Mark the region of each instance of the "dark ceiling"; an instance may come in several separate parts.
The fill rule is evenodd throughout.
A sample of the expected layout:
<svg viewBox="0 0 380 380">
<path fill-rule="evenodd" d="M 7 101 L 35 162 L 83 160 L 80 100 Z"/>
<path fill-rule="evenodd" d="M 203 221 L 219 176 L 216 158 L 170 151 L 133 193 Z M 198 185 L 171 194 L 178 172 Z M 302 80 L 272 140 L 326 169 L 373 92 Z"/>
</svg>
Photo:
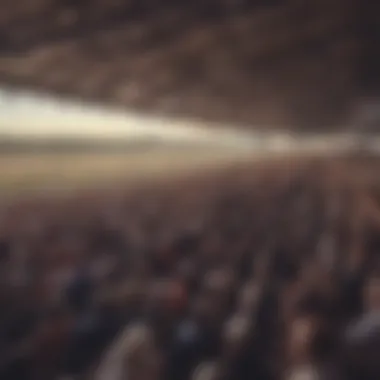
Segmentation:
<svg viewBox="0 0 380 380">
<path fill-rule="evenodd" d="M 347 111 L 355 98 L 371 90 L 369 85 L 376 82 L 371 71 L 377 72 L 378 63 L 375 59 L 379 2 L 366 0 L 260 0 L 192 0 L 185 1 L 161 0 L 2 0 L 0 14 L 0 83 L 26 87 L 123 106 L 128 109 L 238 123 L 244 125 L 304 128 L 320 128 L 341 123 L 347 116 Z"/>
</svg>

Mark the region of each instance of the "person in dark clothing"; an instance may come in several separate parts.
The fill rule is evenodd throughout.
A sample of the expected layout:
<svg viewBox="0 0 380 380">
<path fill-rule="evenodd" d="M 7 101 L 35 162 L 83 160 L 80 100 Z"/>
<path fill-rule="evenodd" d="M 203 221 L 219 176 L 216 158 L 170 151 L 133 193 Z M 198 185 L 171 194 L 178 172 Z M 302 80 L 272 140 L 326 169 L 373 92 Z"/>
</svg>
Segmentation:
<svg viewBox="0 0 380 380">
<path fill-rule="evenodd" d="M 260 372 L 260 367 L 257 362 L 260 360 L 257 349 L 257 343 L 253 336 L 252 319 L 250 315 L 246 315 L 239 313 L 230 318 L 225 325 L 223 336 L 223 361 L 226 366 L 226 374 L 224 378 L 227 380 L 239 379 L 244 380 L 254 379 L 256 378 L 265 379 L 264 374 Z"/>
<path fill-rule="evenodd" d="M 100 328 L 100 319 L 98 313 L 89 310 L 77 316 L 72 330 L 70 336 L 65 355 L 64 364 L 64 372 L 69 375 L 77 375 L 83 373 L 89 366 L 98 352 L 97 341 L 97 334 Z"/>
<path fill-rule="evenodd" d="M 38 314 L 25 303 L 24 305 L 16 305 L 13 309 L 10 304 L 7 309 L 3 312 L 7 314 L 3 321 L 3 328 L 0 335 L 0 350 L 1 348 L 0 375 L 0 379 L 19 380 L 30 379 L 32 364 L 30 356 L 28 341 L 32 335 L 38 321 Z"/>
<path fill-rule="evenodd" d="M 86 309 L 92 302 L 92 298 L 94 287 L 91 276 L 88 272 L 86 267 L 79 270 L 70 281 L 65 290 L 65 298 L 68 305 L 71 310 L 75 313 L 79 313 Z"/>
<path fill-rule="evenodd" d="M 10 257 L 11 247 L 10 243 L 6 240 L 0 240 L 0 263 L 2 264 L 7 261 Z"/>
<path fill-rule="evenodd" d="M 347 328 L 344 335 L 343 352 L 343 373 L 346 379 L 353 380 L 374 380 L 380 378 L 380 364 L 379 360 L 380 344 L 380 311 L 375 311 L 364 315 Z"/>
<path fill-rule="evenodd" d="M 32 368 L 30 360 L 26 357 L 20 356 L 21 357 L 16 356 L 9 361 L 6 365 L 0 366 L 0 378 L 8 380 L 31 380 L 31 368 Z"/>
<path fill-rule="evenodd" d="M 201 361 L 214 359 L 220 352 L 220 343 L 219 324 L 214 317 L 214 311 L 213 304 L 209 302 L 207 297 L 201 295 L 194 303 L 187 317 L 180 321 L 175 328 L 171 344 L 168 351 L 168 356 L 166 378 L 171 380 L 182 379 L 188 379 L 195 368 Z"/>
<path fill-rule="evenodd" d="M 176 328 L 171 346 L 169 350 L 166 377 L 169 380 L 184 379 L 188 379 L 195 368 L 200 362 L 206 359 L 214 357 L 217 353 L 217 341 L 216 337 L 196 320 L 189 319 L 181 322 Z"/>
<path fill-rule="evenodd" d="M 69 341 L 64 356 L 64 373 L 70 375 L 77 375 L 86 371 L 100 356 L 104 350 L 116 335 L 123 325 L 127 322 L 123 314 L 116 309 L 104 306 L 102 307 L 96 307 L 88 309 L 77 315 L 73 328 L 69 336 Z"/>
</svg>

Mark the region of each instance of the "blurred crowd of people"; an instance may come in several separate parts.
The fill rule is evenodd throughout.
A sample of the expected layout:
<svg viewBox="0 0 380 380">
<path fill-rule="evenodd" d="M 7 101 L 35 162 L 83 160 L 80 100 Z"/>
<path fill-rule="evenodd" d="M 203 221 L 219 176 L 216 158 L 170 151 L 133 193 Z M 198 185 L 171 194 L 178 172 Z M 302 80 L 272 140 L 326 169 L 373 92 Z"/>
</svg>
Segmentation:
<svg viewBox="0 0 380 380">
<path fill-rule="evenodd" d="M 125 194 L 121 191 L 104 194 L 89 193 L 69 199 L 22 201 L 2 207 L 0 251 L 0 379 L 9 380 L 123 380 L 241 380 L 380 379 L 380 216 L 375 187 L 356 185 L 334 177 L 329 170 L 307 167 L 282 173 L 270 168 L 261 173 L 247 170 L 207 180 L 192 181 Z"/>
</svg>

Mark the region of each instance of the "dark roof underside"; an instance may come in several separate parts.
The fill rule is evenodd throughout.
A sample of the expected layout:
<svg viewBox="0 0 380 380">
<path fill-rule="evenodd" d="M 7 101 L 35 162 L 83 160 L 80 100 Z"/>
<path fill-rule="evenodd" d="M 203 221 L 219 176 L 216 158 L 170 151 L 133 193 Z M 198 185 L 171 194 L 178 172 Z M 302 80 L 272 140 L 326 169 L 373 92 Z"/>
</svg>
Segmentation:
<svg viewBox="0 0 380 380">
<path fill-rule="evenodd" d="M 3 0 L 0 15 L 0 83 L 45 90 L 64 95 L 99 101 L 132 109 L 239 123 L 243 125 L 310 128 L 329 126 L 343 121 L 352 100 L 370 90 L 368 84 L 377 83 L 368 62 L 377 70 L 379 64 L 374 52 L 377 41 L 377 18 L 380 13 L 378 2 L 362 0 L 265 1 L 201 0 L 178 1 L 170 0 Z"/>
</svg>

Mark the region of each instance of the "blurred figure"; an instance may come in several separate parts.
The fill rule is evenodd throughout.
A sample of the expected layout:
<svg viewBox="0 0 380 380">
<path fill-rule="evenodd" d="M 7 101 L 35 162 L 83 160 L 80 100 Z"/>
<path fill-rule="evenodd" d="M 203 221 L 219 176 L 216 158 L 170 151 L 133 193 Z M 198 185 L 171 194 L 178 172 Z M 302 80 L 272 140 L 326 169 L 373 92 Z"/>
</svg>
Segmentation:
<svg viewBox="0 0 380 380">
<path fill-rule="evenodd" d="M 222 380 L 223 378 L 223 374 L 222 369 L 219 363 L 215 362 L 204 362 L 199 365 L 195 370 L 191 378 L 191 380 Z"/>
<path fill-rule="evenodd" d="M 52 307 L 41 320 L 34 336 L 31 358 L 33 365 L 33 380 L 48 380 L 53 378 L 58 375 L 62 368 L 63 363 L 62 358 L 68 343 L 69 338 L 72 327 L 73 321 L 65 309 L 60 307 Z"/>
<path fill-rule="evenodd" d="M 107 351 L 99 367 L 96 372 L 95 380 L 121 380 L 125 379 L 134 380 L 154 380 L 159 378 L 160 372 L 160 364 L 161 360 L 154 339 L 153 331 L 146 325 L 137 323 L 129 325 L 125 329 Z"/>
<path fill-rule="evenodd" d="M 287 380 L 322 380 L 322 378 L 320 377 L 316 368 L 310 365 L 300 365 L 302 366 L 297 366 L 293 368 L 288 372 L 290 373 L 286 373 L 284 379 Z"/>
<path fill-rule="evenodd" d="M 223 378 L 230 380 L 237 378 L 244 380 L 255 378 L 260 378 L 265 379 L 264 373 L 262 373 L 258 361 L 260 360 L 259 355 L 259 347 L 257 347 L 257 342 L 254 328 L 252 325 L 252 320 L 255 320 L 248 314 L 236 314 L 227 320 L 222 331 L 223 346 L 222 359 L 225 366 L 225 374 Z"/>
<path fill-rule="evenodd" d="M 167 366 L 165 378 L 175 380 L 179 378 L 184 379 L 188 379 L 196 366 L 203 360 L 211 359 L 217 355 L 219 350 L 218 329 L 218 324 L 214 321 L 215 314 L 214 305 L 208 302 L 210 298 L 201 294 L 196 298 L 191 306 L 190 313 L 175 327 L 173 337 L 169 349 L 167 360 Z"/>
<path fill-rule="evenodd" d="M 344 337 L 343 372 L 344 378 L 351 380 L 374 380 L 380 378 L 380 363 L 379 359 L 380 345 L 380 311 L 374 311 L 365 314 L 347 328 Z"/>
<path fill-rule="evenodd" d="M 82 264 L 73 274 L 71 278 L 68 282 L 66 286 L 65 293 L 65 298 L 68 305 L 71 310 L 75 313 L 80 313 L 84 311 L 90 305 L 91 305 L 94 288 L 93 282 L 86 264 Z"/>
</svg>

